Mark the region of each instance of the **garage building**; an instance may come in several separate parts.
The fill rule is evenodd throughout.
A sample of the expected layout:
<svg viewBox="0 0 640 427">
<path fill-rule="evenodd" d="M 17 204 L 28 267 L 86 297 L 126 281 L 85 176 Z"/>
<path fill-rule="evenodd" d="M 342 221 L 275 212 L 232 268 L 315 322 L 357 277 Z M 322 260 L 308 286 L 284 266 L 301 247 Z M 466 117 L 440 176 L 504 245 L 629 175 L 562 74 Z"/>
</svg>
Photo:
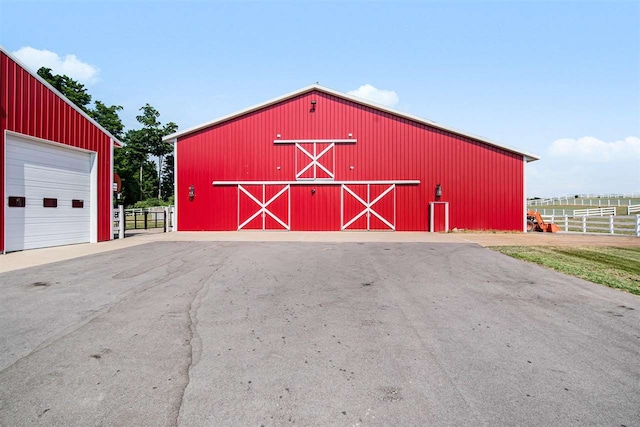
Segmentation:
<svg viewBox="0 0 640 427">
<path fill-rule="evenodd" d="M 0 48 L 0 173 L 3 207 L 0 211 L 0 252 L 5 252 L 69 244 L 110 240 L 112 236 L 112 198 L 113 150 L 120 142 L 39 76 L 31 72 L 4 49 Z"/>
<path fill-rule="evenodd" d="M 312 231 L 387 230 L 408 231 L 445 231 L 453 228 L 481 230 L 526 230 L 525 165 L 537 156 L 317 85 L 312 85 L 253 107 L 165 137 L 175 147 L 177 227 L 182 231 L 209 230 L 289 230 Z"/>
</svg>

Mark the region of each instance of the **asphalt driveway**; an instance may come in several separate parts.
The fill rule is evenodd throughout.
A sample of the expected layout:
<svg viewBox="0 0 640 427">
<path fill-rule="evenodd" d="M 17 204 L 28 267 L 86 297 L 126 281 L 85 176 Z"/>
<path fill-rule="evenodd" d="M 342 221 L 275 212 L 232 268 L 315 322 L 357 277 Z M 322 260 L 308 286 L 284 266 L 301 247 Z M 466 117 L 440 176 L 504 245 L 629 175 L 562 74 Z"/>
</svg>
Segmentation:
<svg viewBox="0 0 640 427">
<path fill-rule="evenodd" d="M 184 242 L 154 242 L 92 256 L 0 274 L 0 425 L 190 425 L 589 425 L 640 426 L 640 298 L 524 263 L 472 244 L 398 243 Z"/>
</svg>

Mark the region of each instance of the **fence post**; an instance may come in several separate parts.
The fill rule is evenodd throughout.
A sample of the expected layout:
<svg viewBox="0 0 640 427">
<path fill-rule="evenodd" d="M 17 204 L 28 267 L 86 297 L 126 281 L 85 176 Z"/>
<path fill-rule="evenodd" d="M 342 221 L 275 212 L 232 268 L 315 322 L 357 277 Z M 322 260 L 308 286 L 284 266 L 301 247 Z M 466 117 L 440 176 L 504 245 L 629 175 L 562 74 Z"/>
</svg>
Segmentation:
<svg viewBox="0 0 640 427">
<path fill-rule="evenodd" d="M 636 233 L 635 233 L 637 237 L 640 237 L 640 215 L 636 215 Z"/>
<path fill-rule="evenodd" d="M 614 216 L 610 214 L 609 221 L 610 234 L 614 234 Z"/>
<path fill-rule="evenodd" d="M 148 226 L 148 213 L 145 209 L 143 212 L 144 218 L 144 230 L 147 230 Z"/>
<path fill-rule="evenodd" d="M 586 215 L 583 215 L 582 219 L 582 223 L 583 233 L 586 233 L 587 231 L 587 226 Z"/>
<path fill-rule="evenodd" d="M 566 214 L 564 217 L 565 232 L 566 232 L 570 231 L 568 229 L 568 217 Z"/>
<path fill-rule="evenodd" d="M 119 205 L 118 208 L 119 222 L 119 226 L 118 239 L 123 239 L 125 236 L 126 219 L 124 209 L 124 205 Z"/>
<path fill-rule="evenodd" d="M 170 215 L 170 219 L 172 227 L 171 226 L 171 231 L 173 232 L 177 231 L 176 215 L 175 214 L 176 207 L 174 204 L 172 207 L 171 205 Z"/>
<path fill-rule="evenodd" d="M 555 220 L 554 215 L 554 213 L 552 213 L 550 221 L 550 223 L 553 223 L 551 224 L 555 223 L 554 218 Z"/>
<path fill-rule="evenodd" d="M 168 209 L 169 209 L 168 207 L 164 207 L 163 213 L 164 221 L 163 220 L 164 228 L 164 229 L 165 234 L 168 230 Z"/>
</svg>

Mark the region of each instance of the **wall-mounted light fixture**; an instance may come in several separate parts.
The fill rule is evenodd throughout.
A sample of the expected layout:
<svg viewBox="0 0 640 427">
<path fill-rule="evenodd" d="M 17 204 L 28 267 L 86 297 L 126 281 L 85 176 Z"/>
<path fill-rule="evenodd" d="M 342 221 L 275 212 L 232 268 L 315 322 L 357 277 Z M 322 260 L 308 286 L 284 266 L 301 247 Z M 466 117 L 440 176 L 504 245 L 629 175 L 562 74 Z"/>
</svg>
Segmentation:
<svg viewBox="0 0 640 427">
<path fill-rule="evenodd" d="M 353 134 L 352 136 L 352 133 L 348 133 L 348 137 L 351 138 L 352 138 Z"/>
<path fill-rule="evenodd" d="M 311 107 L 310 112 L 315 112 L 316 104 L 316 100 L 311 100 Z"/>
<path fill-rule="evenodd" d="M 316 189 L 314 188 L 311 189 L 311 193 L 313 196 L 316 192 Z"/>
<path fill-rule="evenodd" d="M 435 193 L 436 199 L 439 199 L 442 195 L 442 188 L 440 183 L 439 182 L 436 186 Z"/>
<path fill-rule="evenodd" d="M 194 185 L 190 185 L 189 187 L 189 191 L 188 196 L 190 201 L 194 201 L 193 200 L 195 196 L 195 189 Z"/>
</svg>

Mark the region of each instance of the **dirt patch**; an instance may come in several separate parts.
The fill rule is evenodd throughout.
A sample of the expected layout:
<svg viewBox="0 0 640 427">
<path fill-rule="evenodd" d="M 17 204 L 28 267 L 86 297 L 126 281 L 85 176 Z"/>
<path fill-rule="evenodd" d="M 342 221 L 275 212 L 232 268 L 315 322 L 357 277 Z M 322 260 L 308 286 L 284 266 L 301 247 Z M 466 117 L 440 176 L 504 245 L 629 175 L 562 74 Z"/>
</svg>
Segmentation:
<svg viewBox="0 0 640 427">
<path fill-rule="evenodd" d="M 537 233 L 466 233 L 454 234 L 461 239 L 470 242 L 478 244 L 485 247 L 492 246 L 549 246 L 560 247 L 564 246 L 633 247 L 640 247 L 640 237 L 587 234 L 547 233 Z"/>
</svg>

